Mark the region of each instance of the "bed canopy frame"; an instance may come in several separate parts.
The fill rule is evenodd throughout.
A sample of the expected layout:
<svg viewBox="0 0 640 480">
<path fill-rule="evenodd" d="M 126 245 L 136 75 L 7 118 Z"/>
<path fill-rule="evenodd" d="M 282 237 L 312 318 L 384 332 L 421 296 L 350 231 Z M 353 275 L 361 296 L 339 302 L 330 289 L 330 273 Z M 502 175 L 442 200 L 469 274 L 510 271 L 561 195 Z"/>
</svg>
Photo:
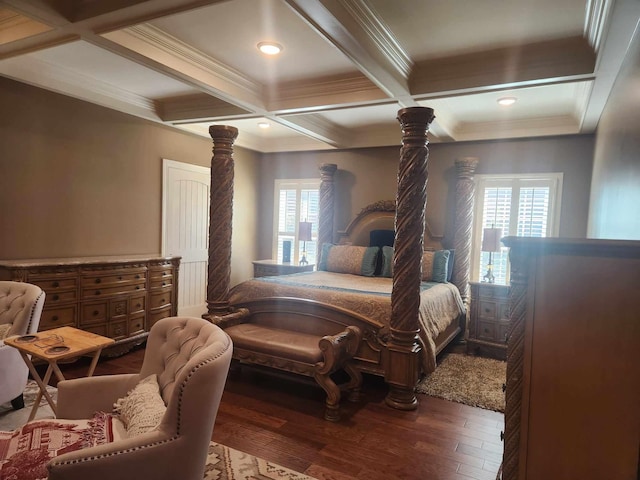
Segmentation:
<svg viewBox="0 0 640 480">
<path fill-rule="evenodd" d="M 390 334 L 385 353 L 385 380 L 390 387 L 385 403 L 395 408 L 406 410 L 417 408 L 417 400 L 414 390 L 419 380 L 419 366 L 418 317 L 421 274 L 421 258 L 424 246 L 428 150 L 427 132 L 434 117 L 432 108 L 412 107 L 399 110 L 398 117 L 402 130 L 402 141 L 398 171 L 398 185 L 395 203 L 394 275 L 392 284 Z M 234 167 L 233 156 L 233 144 L 238 134 L 237 128 L 215 124 L 208 129 L 214 143 L 211 163 L 211 184 L 207 300 L 208 312 L 202 317 L 206 318 L 250 315 L 248 309 L 233 309 L 228 301 L 230 273 Z M 474 188 L 473 175 L 478 159 L 468 157 L 456 160 L 456 217 L 453 244 L 456 253 L 452 282 L 457 286 L 466 306 L 469 298 L 469 275 Z M 334 175 L 337 169 L 336 164 L 322 164 L 320 168 L 320 215 L 318 243 L 332 243 L 334 239 Z"/>
</svg>

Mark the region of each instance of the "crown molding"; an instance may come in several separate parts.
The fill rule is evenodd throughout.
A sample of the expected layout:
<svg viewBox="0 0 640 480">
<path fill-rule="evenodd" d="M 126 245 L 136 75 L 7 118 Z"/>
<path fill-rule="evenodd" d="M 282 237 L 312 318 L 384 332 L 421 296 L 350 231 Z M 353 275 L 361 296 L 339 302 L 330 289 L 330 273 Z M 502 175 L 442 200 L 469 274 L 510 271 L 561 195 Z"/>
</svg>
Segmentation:
<svg viewBox="0 0 640 480">
<path fill-rule="evenodd" d="M 29 57 L 11 58 L 0 63 L 0 74 L 41 88 L 59 93 L 126 113 L 155 121 L 162 121 L 156 112 L 153 101 L 145 97 L 137 95 L 94 78 L 80 75 L 75 71 Z"/>
<path fill-rule="evenodd" d="M 221 117 L 232 117 L 244 115 L 251 113 L 245 110 L 205 93 L 191 95 L 157 101 L 156 100 L 157 110 L 165 122 L 179 123 L 192 122 L 199 122 Z"/>
<path fill-rule="evenodd" d="M 607 21 L 612 7 L 612 0 L 588 0 L 586 8 L 586 14 L 584 30 L 584 35 L 595 52 L 599 52 L 603 36 L 606 30 Z"/>
<path fill-rule="evenodd" d="M 163 65 L 166 69 L 178 72 L 191 84 L 200 88 L 205 87 L 214 95 L 229 103 L 254 111 L 263 111 L 263 86 L 247 78 L 240 73 L 176 38 L 149 24 L 144 24 L 104 34 L 103 37 L 115 43 Z"/>
<path fill-rule="evenodd" d="M 539 117 L 529 119 L 516 119 L 481 122 L 461 122 L 456 125 L 453 134 L 456 141 L 471 141 L 476 140 L 542 136 L 555 135 L 575 134 L 580 133 L 580 126 L 578 120 L 572 115 L 561 115 L 557 116 Z"/>
</svg>

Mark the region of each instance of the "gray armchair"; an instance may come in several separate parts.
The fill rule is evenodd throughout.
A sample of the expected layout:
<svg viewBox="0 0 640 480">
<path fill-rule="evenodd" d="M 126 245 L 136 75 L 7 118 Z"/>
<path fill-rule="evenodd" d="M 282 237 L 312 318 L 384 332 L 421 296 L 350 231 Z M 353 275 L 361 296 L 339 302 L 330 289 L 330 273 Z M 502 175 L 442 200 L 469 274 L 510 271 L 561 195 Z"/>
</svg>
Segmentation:
<svg viewBox="0 0 640 480">
<path fill-rule="evenodd" d="M 7 281 L 0 281 L 0 330 L 5 333 L 0 338 L 0 404 L 10 402 L 15 410 L 24 407 L 24 400 L 22 395 L 28 379 L 28 368 L 17 349 L 6 345 L 2 339 L 10 336 L 31 334 L 38 330 L 41 315 L 45 300 L 45 294 L 40 287 L 28 283 Z"/>
<path fill-rule="evenodd" d="M 154 430 L 110 443 L 66 453 L 53 458 L 48 464 L 49 480 L 65 479 L 120 480 L 147 478 L 157 480 L 170 479 L 199 480 L 203 478 L 208 450 L 232 355 L 232 342 L 228 335 L 218 327 L 200 318 L 172 317 L 158 321 L 150 330 L 140 374 L 107 375 L 63 381 L 58 384 L 58 419 L 88 419 L 97 411 L 111 411 L 116 400 L 126 395 L 140 380 L 153 374 L 157 375 L 161 395 L 167 407 L 159 426 Z"/>
</svg>

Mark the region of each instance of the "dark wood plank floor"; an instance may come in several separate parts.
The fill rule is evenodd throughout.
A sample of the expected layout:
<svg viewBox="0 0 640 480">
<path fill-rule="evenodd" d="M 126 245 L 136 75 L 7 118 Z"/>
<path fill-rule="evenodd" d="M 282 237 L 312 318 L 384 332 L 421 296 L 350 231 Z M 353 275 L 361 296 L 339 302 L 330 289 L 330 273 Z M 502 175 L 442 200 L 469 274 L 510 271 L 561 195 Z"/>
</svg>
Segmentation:
<svg viewBox="0 0 640 480">
<path fill-rule="evenodd" d="M 342 402 L 342 421 L 334 423 L 323 420 L 324 393 L 318 386 L 267 374 L 243 367 L 240 372 L 233 372 L 228 379 L 219 410 L 212 439 L 236 449 L 267 459 L 289 468 L 323 480 L 431 480 L 494 480 L 501 460 L 502 444 L 499 432 L 505 428 L 502 414 L 421 395 L 418 409 L 414 411 L 398 411 L 385 406 L 386 385 L 377 377 L 365 376 L 362 401 L 356 403 Z M 119 357 L 100 359 L 95 375 L 138 372 L 144 355 L 143 348 Z M 61 367 L 67 379 L 85 375 L 88 363 L 85 359 Z"/>
</svg>

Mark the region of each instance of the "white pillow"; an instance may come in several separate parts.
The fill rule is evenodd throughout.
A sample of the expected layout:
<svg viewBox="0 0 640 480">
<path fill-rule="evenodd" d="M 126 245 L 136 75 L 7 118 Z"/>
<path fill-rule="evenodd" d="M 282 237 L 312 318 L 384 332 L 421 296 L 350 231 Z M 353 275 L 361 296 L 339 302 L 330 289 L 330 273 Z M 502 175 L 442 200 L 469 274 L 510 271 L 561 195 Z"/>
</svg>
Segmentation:
<svg viewBox="0 0 640 480">
<path fill-rule="evenodd" d="M 166 410 L 166 406 L 161 396 L 156 374 L 152 374 L 139 382 L 134 389 L 129 392 L 125 397 L 118 399 L 114 405 L 113 413 L 119 416 L 120 420 L 124 423 L 127 431 L 127 436 L 131 437 L 154 430 L 160 423 Z"/>
</svg>

